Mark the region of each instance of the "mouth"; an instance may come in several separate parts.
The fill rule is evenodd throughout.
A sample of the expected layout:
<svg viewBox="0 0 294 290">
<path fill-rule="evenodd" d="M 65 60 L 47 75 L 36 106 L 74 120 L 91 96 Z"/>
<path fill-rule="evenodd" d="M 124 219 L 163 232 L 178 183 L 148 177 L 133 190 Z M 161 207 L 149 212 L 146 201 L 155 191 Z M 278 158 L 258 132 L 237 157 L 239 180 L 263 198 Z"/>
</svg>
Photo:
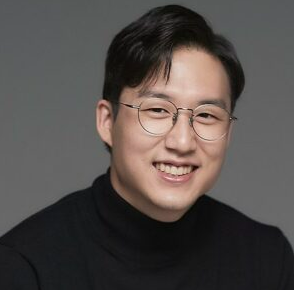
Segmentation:
<svg viewBox="0 0 294 290">
<path fill-rule="evenodd" d="M 156 162 L 153 164 L 156 169 L 164 173 L 171 174 L 169 175 L 176 176 L 181 176 L 189 174 L 197 168 L 196 166 L 189 165 L 185 165 L 177 166 L 173 164 L 160 162 Z"/>
</svg>

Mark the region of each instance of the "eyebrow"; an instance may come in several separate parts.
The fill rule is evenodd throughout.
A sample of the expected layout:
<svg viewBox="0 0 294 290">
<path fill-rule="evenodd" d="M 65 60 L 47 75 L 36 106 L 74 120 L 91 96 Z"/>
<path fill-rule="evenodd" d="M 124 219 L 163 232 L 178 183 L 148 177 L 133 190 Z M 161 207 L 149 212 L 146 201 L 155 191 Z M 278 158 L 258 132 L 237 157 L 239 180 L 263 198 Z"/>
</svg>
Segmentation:
<svg viewBox="0 0 294 290">
<path fill-rule="evenodd" d="M 149 97 L 160 98 L 168 100 L 171 100 L 171 97 L 170 96 L 163 93 L 161 93 L 149 90 L 140 90 L 138 96 L 139 98 L 144 97 Z"/>
<path fill-rule="evenodd" d="M 223 109 L 228 110 L 226 102 L 224 100 L 216 99 L 209 99 L 205 100 L 201 100 L 199 103 L 199 105 L 206 105 L 208 104 L 217 106 Z"/>
<path fill-rule="evenodd" d="M 144 89 L 146 90 L 140 90 L 138 94 L 139 99 L 140 98 L 144 97 L 159 98 L 165 99 L 170 101 L 173 99 L 170 96 L 163 93 L 161 93 Z M 200 100 L 196 106 L 196 107 L 202 105 L 206 105 L 208 104 L 217 106 L 226 110 L 229 110 L 225 101 L 221 99 L 215 99 L 211 98 L 207 99 Z"/>
</svg>

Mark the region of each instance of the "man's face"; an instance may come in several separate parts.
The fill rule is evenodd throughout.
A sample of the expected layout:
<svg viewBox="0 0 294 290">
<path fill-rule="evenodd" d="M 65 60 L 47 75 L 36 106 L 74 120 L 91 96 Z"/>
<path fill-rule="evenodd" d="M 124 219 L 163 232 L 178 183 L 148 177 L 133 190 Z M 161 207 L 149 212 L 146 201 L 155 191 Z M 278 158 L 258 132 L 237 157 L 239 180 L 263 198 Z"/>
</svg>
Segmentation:
<svg viewBox="0 0 294 290">
<path fill-rule="evenodd" d="M 111 183 L 120 196 L 136 208 L 152 218 L 163 221 L 174 221 L 178 219 L 195 203 L 197 199 L 211 188 L 219 175 L 229 140 L 229 134 L 217 141 L 204 141 L 197 136 L 189 124 L 189 111 L 181 111 L 177 121 L 173 128 L 165 136 L 154 136 L 144 131 L 138 120 L 137 110 L 126 107 L 121 105 L 116 120 L 112 122 L 107 122 L 110 135 L 106 138 L 100 133 L 103 140 L 109 143 L 112 148 L 111 165 Z M 150 85 L 145 89 L 151 94 L 164 95 L 178 107 L 189 108 L 195 108 L 201 103 L 215 101 L 224 103 L 227 110 L 230 110 L 230 90 L 228 77 L 220 61 L 203 51 L 194 48 L 186 49 L 182 48 L 174 52 L 169 82 L 161 77 L 155 82 Z M 125 103 L 139 105 L 142 101 L 142 97 L 138 97 L 141 87 L 135 88 L 125 88 L 122 92 L 120 101 Z M 159 166 L 164 170 L 169 166 L 183 167 L 183 172 L 192 167 L 192 172 L 178 176 L 158 170 Z"/>
</svg>

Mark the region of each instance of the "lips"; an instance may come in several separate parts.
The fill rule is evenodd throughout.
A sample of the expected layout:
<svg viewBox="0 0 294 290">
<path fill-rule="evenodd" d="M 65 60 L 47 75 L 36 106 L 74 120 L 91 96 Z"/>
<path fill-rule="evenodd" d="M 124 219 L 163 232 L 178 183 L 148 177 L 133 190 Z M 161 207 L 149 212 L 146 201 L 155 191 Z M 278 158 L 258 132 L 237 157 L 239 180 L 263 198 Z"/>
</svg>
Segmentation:
<svg viewBox="0 0 294 290">
<path fill-rule="evenodd" d="M 192 172 L 194 168 L 194 166 L 190 165 L 185 165 L 177 166 L 173 164 L 169 163 L 158 162 L 153 165 L 158 169 L 156 170 L 158 170 L 162 172 L 176 176 L 180 176 L 188 174 Z"/>
</svg>

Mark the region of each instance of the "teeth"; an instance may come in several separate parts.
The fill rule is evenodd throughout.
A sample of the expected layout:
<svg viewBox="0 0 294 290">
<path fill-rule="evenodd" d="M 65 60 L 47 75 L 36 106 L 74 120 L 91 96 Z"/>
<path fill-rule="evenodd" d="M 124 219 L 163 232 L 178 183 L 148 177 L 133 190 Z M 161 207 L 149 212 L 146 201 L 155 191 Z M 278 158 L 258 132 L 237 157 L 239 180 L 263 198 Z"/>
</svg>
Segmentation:
<svg viewBox="0 0 294 290">
<path fill-rule="evenodd" d="M 171 168 L 171 172 L 169 172 L 173 175 L 177 175 L 177 167 L 173 166 Z"/>
<path fill-rule="evenodd" d="M 177 171 L 177 175 L 183 175 L 184 173 L 184 168 L 183 167 L 179 167 L 179 169 Z"/>
<path fill-rule="evenodd" d="M 156 163 L 156 168 L 161 171 L 169 174 L 176 175 L 182 175 L 190 173 L 192 170 L 192 166 L 182 166 L 178 167 L 173 165 L 174 166 L 163 164 L 165 163 Z"/>
</svg>

